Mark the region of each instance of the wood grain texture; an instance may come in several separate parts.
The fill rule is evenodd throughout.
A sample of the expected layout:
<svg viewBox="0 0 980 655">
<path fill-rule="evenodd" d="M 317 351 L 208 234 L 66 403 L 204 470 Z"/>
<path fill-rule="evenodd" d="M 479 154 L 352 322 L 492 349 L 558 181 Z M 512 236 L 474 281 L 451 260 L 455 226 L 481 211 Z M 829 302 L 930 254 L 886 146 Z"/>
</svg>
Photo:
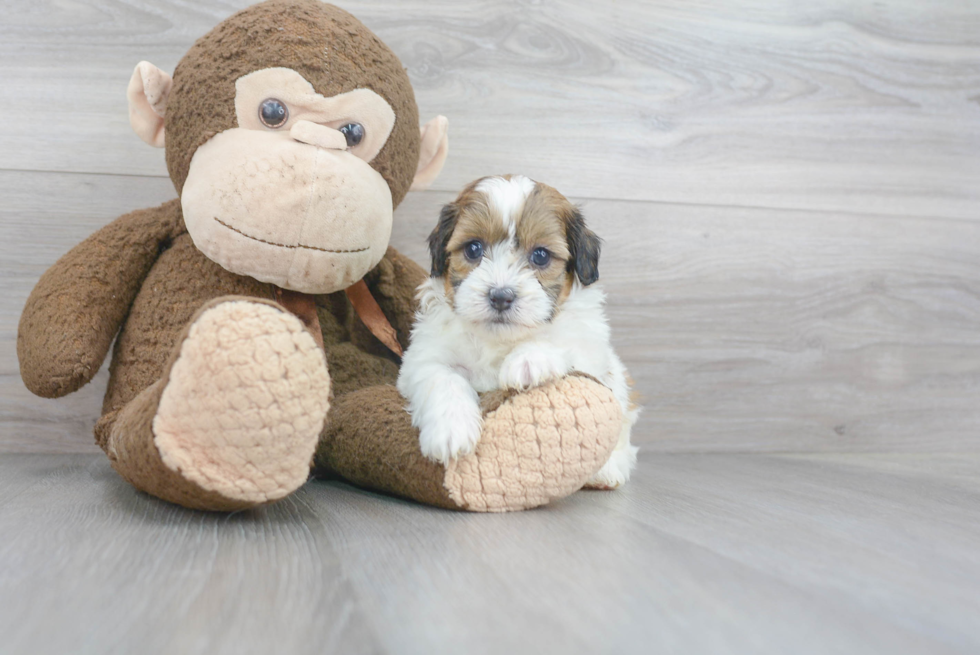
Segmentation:
<svg viewBox="0 0 980 655">
<path fill-rule="evenodd" d="M 0 548 L 0 633 L 0 653 L 84 653 L 381 652 L 366 624 L 336 553 L 325 539 L 326 530 L 300 499 L 290 499 L 256 515 L 196 513 L 160 502 L 126 488 L 101 455 L 51 456 L 5 456 L 0 461 L 0 522 L 4 536 Z"/>
<path fill-rule="evenodd" d="M 600 267 L 616 347 L 633 375 L 645 409 L 633 434 L 636 441 L 658 451 L 980 451 L 980 224 L 969 221 L 579 199 L 586 218 L 605 241 Z M 433 227 L 437 206 L 427 195 L 408 199 L 392 239 L 416 259 L 424 261 L 424 236 Z"/>
<path fill-rule="evenodd" d="M 452 145 L 448 169 L 435 188 L 451 191 L 486 173 L 520 171 L 584 197 L 954 217 L 976 220 L 980 189 L 980 11 L 974 2 L 901 0 L 887 3 L 822 0 L 804 5 L 738 0 L 720 3 L 543 1 L 411 2 L 380 0 L 340 2 L 380 35 L 404 61 L 415 86 L 423 119 L 441 112 L 451 118 Z M 135 62 L 145 58 L 170 71 L 196 37 L 249 1 L 107 0 L 16 0 L 6 3 L 0 31 L 0 103 L 26 112 L 0 124 L 0 168 L 165 176 L 162 157 L 129 133 L 124 91 Z"/>
<path fill-rule="evenodd" d="M 857 451 L 980 452 L 980 278 L 980 222 L 578 199 L 590 224 L 606 240 L 600 265 L 616 347 L 634 376 L 645 410 L 634 432 L 635 441 L 657 451 Z M 79 393 L 54 402 L 31 397 L 20 381 L 14 347 L 19 312 L 38 276 L 61 254 L 115 215 L 172 198 L 173 190 L 165 178 L 0 172 L 1 222 L 10 227 L 0 249 L 9 289 L 0 302 L 0 452 L 90 451 L 105 382 L 105 371 Z M 391 243 L 427 267 L 425 240 L 450 192 L 411 193 L 397 213 Z"/>
<path fill-rule="evenodd" d="M 980 648 L 980 594 L 980 457 L 909 455 L 646 455 L 634 481 L 618 492 L 581 492 L 542 510 L 498 516 L 446 512 L 367 493 L 337 483 L 311 482 L 291 498 L 267 509 L 225 516 L 186 511 L 140 494 L 120 480 L 99 455 L 7 455 L 0 458 L 0 653 L 135 652 L 148 653 L 328 652 L 383 653 L 761 653 L 971 653 Z"/>
</svg>

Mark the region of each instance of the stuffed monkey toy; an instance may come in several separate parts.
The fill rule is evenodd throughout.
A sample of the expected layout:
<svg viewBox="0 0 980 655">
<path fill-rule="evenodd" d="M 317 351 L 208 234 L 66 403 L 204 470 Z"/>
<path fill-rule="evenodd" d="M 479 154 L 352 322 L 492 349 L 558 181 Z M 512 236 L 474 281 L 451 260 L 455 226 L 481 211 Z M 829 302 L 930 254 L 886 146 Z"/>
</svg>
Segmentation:
<svg viewBox="0 0 980 655">
<path fill-rule="evenodd" d="M 620 411 L 609 390 L 587 377 L 570 377 L 525 392 L 494 393 L 483 398 L 485 427 L 477 450 L 444 466 L 423 458 L 405 403 L 393 386 L 413 321 L 414 293 L 426 272 L 388 246 L 394 210 L 410 188 L 424 188 L 441 170 L 447 151 L 447 122 L 440 116 L 420 129 L 413 89 L 399 59 L 371 32 L 347 12 L 315 0 L 269 0 L 233 15 L 195 43 L 170 75 L 143 61 L 137 66 L 128 89 L 132 127 L 148 144 L 165 148 L 167 166 L 179 197 L 156 208 L 138 210 L 116 219 L 67 253 L 41 277 L 23 310 L 17 344 L 22 377 L 29 390 L 43 397 L 61 397 L 85 385 L 99 369 L 114 339 L 108 387 L 94 435 L 117 472 L 138 489 L 189 508 L 226 511 L 255 507 L 290 495 L 314 473 L 441 507 L 479 511 L 505 511 L 537 506 L 579 489 L 604 463 L 619 436 Z"/>
</svg>

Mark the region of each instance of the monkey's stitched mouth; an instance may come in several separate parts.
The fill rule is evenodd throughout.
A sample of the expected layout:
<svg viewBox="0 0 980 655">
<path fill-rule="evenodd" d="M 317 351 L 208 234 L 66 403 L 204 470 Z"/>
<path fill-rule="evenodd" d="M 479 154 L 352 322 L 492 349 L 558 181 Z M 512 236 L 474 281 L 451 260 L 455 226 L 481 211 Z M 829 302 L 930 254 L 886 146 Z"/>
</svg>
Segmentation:
<svg viewBox="0 0 980 655">
<path fill-rule="evenodd" d="M 228 224 L 214 216 L 214 220 L 226 228 L 247 238 L 258 242 L 283 248 L 294 249 L 298 248 L 307 249 L 323 252 L 340 254 L 366 252 L 370 247 L 365 247 L 357 249 L 329 249 L 313 246 L 301 244 L 284 244 L 270 241 L 250 235 Z"/>
</svg>

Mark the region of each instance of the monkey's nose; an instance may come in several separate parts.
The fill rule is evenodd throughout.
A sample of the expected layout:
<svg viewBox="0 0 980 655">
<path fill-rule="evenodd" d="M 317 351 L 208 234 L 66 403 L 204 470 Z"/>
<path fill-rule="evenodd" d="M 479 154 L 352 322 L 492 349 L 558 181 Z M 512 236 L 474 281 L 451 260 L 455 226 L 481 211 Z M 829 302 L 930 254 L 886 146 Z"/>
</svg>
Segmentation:
<svg viewBox="0 0 980 655">
<path fill-rule="evenodd" d="M 510 287 L 491 288 L 488 295 L 491 306 L 498 312 L 504 311 L 510 308 L 516 298 L 516 292 Z"/>
<path fill-rule="evenodd" d="M 346 137 L 338 130 L 306 120 L 299 120 L 290 128 L 290 136 L 297 141 L 318 147 L 328 149 L 347 150 L 347 144 Z"/>
</svg>

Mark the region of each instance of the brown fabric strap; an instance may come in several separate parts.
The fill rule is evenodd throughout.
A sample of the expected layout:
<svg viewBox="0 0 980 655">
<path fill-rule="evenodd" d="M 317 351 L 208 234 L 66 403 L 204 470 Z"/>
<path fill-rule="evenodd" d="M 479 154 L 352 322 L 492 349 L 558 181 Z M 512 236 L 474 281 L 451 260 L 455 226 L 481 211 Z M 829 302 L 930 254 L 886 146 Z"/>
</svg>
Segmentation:
<svg viewBox="0 0 980 655">
<path fill-rule="evenodd" d="M 345 290 L 346 294 L 358 316 L 373 335 L 400 357 L 404 354 L 397 338 L 397 334 L 371 293 L 365 282 L 361 280 Z M 288 311 L 300 318 L 313 335 L 315 340 L 320 347 L 324 347 L 322 332 L 317 314 L 314 296 L 274 286 L 275 301 Z"/>
<path fill-rule="evenodd" d="M 322 331 L 317 314 L 314 296 L 274 286 L 275 301 L 285 309 L 298 317 L 305 325 L 320 348 L 324 350 L 324 345 Z"/>
<path fill-rule="evenodd" d="M 392 351 L 400 357 L 404 354 L 397 337 L 397 333 L 384 314 L 381 308 L 371 293 L 363 279 L 346 289 L 346 294 L 357 314 L 370 332 Z"/>
</svg>

